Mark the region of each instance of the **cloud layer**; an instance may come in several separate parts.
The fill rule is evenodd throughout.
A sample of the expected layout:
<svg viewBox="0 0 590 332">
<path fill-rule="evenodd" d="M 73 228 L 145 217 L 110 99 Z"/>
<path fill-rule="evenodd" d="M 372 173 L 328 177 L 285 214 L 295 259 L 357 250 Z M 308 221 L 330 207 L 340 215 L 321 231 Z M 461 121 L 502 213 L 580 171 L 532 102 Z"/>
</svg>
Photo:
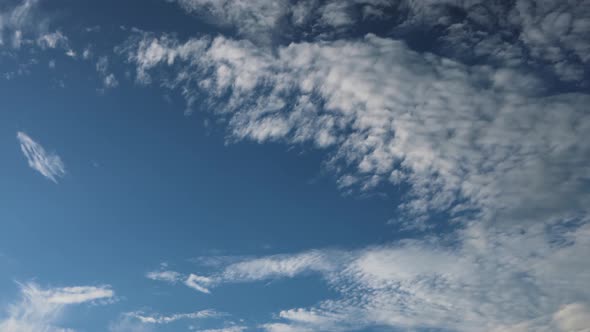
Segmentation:
<svg viewBox="0 0 590 332">
<path fill-rule="evenodd" d="M 178 320 L 187 319 L 193 320 L 197 319 L 201 319 L 217 317 L 221 315 L 215 311 L 211 310 L 204 310 L 191 313 L 179 313 L 168 316 L 160 315 L 147 315 L 142 312 L 135 312 L 127 313 L 126 316 L 134 318 L 145 324 L 166 324 L 174 322 Z"/>
<path fill-rule="evenodd" d="M 393 35 L 399 38 L 411 40 L 415 34 L 428 31 L 431 46 L 439 47 L 437 51 L 452 57 L 471 62 L 484 60 L 513 67 L 531 67 L 553 73 L 558 79 L 569 82 L 578 82 L 588 73 L 586 68 L 590 60 L 590 45 L 586 37 L 590 31 L 590 5 L 587 1 L 527 0 L 496 2 L 473 0 L 414 1 L 410 0 L 389 1 L 385 0 L 356 0 L 320 1 L 312 0 L 290 1 L 259 0 L 255 1 L 229 0 L 169 0 L 177 3 L 189 13 L 194 13 L 217 24 L 228 25 L 235 28 L 240 36 L 263 43 L 270 40 L 289 41 L 303 39 L 327 40 L 345 37 L 358 30 L 365 31 L 364 24 L 383 27 L 378 32 L 383 35 Z"/>
</svg>

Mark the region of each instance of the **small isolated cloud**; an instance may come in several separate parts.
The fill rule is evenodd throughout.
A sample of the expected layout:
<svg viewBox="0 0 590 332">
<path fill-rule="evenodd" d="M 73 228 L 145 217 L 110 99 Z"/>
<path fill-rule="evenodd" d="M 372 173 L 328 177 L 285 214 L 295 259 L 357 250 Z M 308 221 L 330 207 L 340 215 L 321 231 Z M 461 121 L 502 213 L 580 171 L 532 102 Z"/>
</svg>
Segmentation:
<svg viewBox="0 0 590 332">
<path fill-rule="evenodd" d="M 45 48 L 49 48 L 53 49 L 58 47 L 62 47 L 70 50 L 68 44 L 68 38 L 59 31 L 48 33 L 43 35 L 38 38 L 37 42 L 40 47 Z"/>
<path fill-rule="evenodd" d="M 61 159 L 58 155 L 46 151 L 43 147 L 24 132 L 17 132 L 17 138 L 20 143 L 21 150 L 27 159 L 29 166 L 34 169 L 53 182 L 57 183 L 57 178 L 62 177 L 66 174 L 65 166 Z"/>
<path fill-rule="evenodd" d="M 113 88 L 117 87 L 119 83 L 114 74 L 111 73 L 106 76 L 105 76 L 103 80 L 103 84 L 105 88 Z"/>
<path fill-rule="evenodd" d="M 587 109 L 590 95 L 584 93 L 546 94 L 542 76 L 510 67 L 471 66 L 433 54 L 425 55 L 414 51 L 403 42 L 370 34 L 361 39 L 294 43 L 269 51 L 248 41 L 225 38 L 193 38 L 183 42 L 170 35 L 157 36 L 146 33 L 130 40 L 119 52 L 128 54 L 128 61 L 136 64 L 137 82 L 147 83 L 151 80 L 181 92 L 190 110 L 197 100 L 205 100 L 198 106 L 228 118 L 229 139 L 233 141 L 282 142 L 291 145 L 310 144 L 321 149 L 332 146 L 326 166 L 338 174 L 339 184 L 344 189 L 367 191 L 381 184 L 409 184 L 410 188 L 401 206 L 406 218 L 418 224 L 434 212 L 447 212 L 459 220 L 465 215 L 464 211 L 477 211 L 486 220 L 500 218 L 509 222 L 531 222 L 574 214 L 587 209 L 590 199 L 587 191 L 589 144 L 579 138 L 590 125 Z"/>
<path fill-rule="evenodd" d="M 38 285 L 31 283 L 21 285 L 21 297 L 19 301 L 9 306 L 4 317 L 0 322 L 0 332 L 55 332 L 72 331 L 55 325 L 58 320 L 62 317 L 64 309 L 69 306 L 78 304 L 112 300 L 115 295 L 114 291 L 108 286 L 84 286 L 42 289 Z"/>
<path fill-rule="evenodd" d="M 174 271 L 165 270 L 167 271 L 153 271 L 149 272 L 146 274 L 146 278 L 157 281 L 163 281 L 171 283 L 175 283 L 179 281 L 182 277 L 183 276 L 179 273 Z"/>
</svg>

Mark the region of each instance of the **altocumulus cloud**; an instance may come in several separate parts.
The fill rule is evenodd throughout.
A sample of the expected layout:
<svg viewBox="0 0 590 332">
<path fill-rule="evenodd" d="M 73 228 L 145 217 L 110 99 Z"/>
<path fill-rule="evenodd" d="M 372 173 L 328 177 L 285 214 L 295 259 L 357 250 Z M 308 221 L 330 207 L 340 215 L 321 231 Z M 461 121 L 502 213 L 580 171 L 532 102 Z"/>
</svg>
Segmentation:
<svg viewBox="0 0 590 332">
<path fill-rule="evenodd" d="M 590 265 L 584 261 L 585 253 L 590 250 L 590 228 L 587 224 L 575 229 L 563 229 L 549 233 L 543 224 L 534 225 L 526 231 L 486 229 L 477 224 L 469 226 L 455 234 L 458 245 L 450 247 L 442 240 L 408 240 L 393 244 L 369 247 L 357 250 L 318 250 L 288 255 L 276 255 L 248 259 L 227 265 L 217 272 L 201 279 L 208 280 L 208 287 L 218 287 L 228 283 L 256 282 L 307 275 L 317 275 L 340 295 L 333 299 L 327 299 L 310 308 L 293 308 L 280 311 L 277 316 L 280 320 L 261 325 L 266 331 L 343 331 L 363 329 L 372 326 L 387 326 L 406 329 L 441 328 L 458 331 L 585 331 L 590 313 L 587 305 L 590 293 L 584 285 L 590 276 Z M 548 237 L 562 236 L 563 243 L 556 244 L 546 241 Z"/>
<path fill-rule="evenodd" d="M 129 317 L 134 318 L 138 320 L 142 323 L 149 324 L 168 324 L 174 322 L 178 320 L 187 319 L 193 320 L 200 319 L 212 318 L 222 316 L 222 314 L 217 312 L 213 310 L 202 310 L 197 312 L 187 313 L 178 313 L 166 316 L 167 315 L 148 315 L 142 312 L 132 312 L 124 314 Z"/>
<path fill-rule="evenodd" d="M 17 132 L 17 138 L 20 143 L 21 150 L 25 156 L 30 167 L 42 174 L 46 178 L 56 183 L 59 177 L 63 177 L 66 173 L 64 164 L 59 156 L 53 153 L 47 152 L 43 147 L 24 132 Z"/>
<path fill-rule="evenodd" d="M 21 295 L 21 300 L 9 306 L 5 315 L 0 316 L 0 332 L 54 332 L 73 331 L 55 325 L 68 306 L 86 303 L 110 303 L 114 298 L 115 294 L 110 286 L 82 286 L 44 289 L 33 283 L 29 283 L 20 285 Z"/>
<path fill-rule="evenodd" d="M 531 11 L 532 1 L 518 1 L 511 7 L 486 5 L 482 2 L 444 2 L 470 14 L 466 22 L 455 24 L 445 5 L 437 6 L 419 2 L 355 1 L 298 2 L 298 9 L 286 1 L 257 1 L 254 6 L 244 7 L 240 1 L 185 1 L 177 1 L 187 11 L 220 18 L 223 24 L 235 25 L 243 39 L 221 37 L 180 40 L 172 36 L 139 33 L 117 50 L 136 66 L 136 80 L 145 85 L 156 81 L 168 88 L 181 90 L 190 110 L 197 102 L 229 120 L 229 140 L 279 141 L 288 144 L 310 144 L 327 152 L 328 166 L 339 175 L 338 185 L 345 190 L 370 190 L 382 183 L 410 185 L 407 199 L 402 206 L 410 226 L 419 225 L 434 213 L 446 212 L 458 227 L 450 234 L 352 250 L 314 250 L 298 253 L 251 258 L 225 264 L 215 273 L 178 273 L 188 287 L 207 294 L 228 283 L 245 283 L 315 274 L 340 295 L 308 307 L 284 309 L 273 320 L 259 326 L 269 332 L 302 331 L 347 331 L 379 326 L 407 329 L 436 328 L 461 331 L 584 331 L 590 298 L 585 282 L 590 276 L 590 265 L 582 258 L 590 249 L 588 221 L 590 144 L 580 138 L 590 129 L 589 96 L 586 92 L 553 93 L 544 76 L 529 69 L 540 67 L 564 81 L 579 81 L 583 75 L 588 43 L 582 36 L 586 30 L 587 5 L 574 12 L 571 3 L 555 6 L 542 2 Z M 442 40 L 490 61 L 473 64 L 462 62 L 458 54 L 417 52 L 402 41 L 370 34 L 353 38 L 325 38 L 269 48 L 263 45 L 277 30 L 303 22 L 346 29 L 364 18 L 350 16 L 350 8 L 360 5 L 379 19 L 389 15 L 388 8 L 404 9 L 408 19 L 403 23 L 408 30 L 418 24 L 447 24 Z M 512 34 L 522 42 L 507 45 L 500 34 Z M 265 20 L 241 19 L 264 14 Z M 557 36 L 554 29 L 564 29 L 563 36 Z M 492 23 L 485 17 L 501 17 Z M 521 54 L 530 54 L 528 63 Z"/>
<path fill-rule="evenodd" d="M 464 331 L 588 331 L 590 265 L 585 257 L 590 250 L 589 218 L 590 141 L 582 139 L 590 129 L 586 75 L 590 57 L 590 3 L 586 1 L 395 1 L 373 0 L 314 1 L 170 0 L 189 12 L 235 28 L 240 39 L 221 36 L 179 39 L 173 35 L 138 32 L 116 51 L 135 67 L 137 83 L 154 83 L 182 92 L 189 111 L 198 104 L 229 120 L 229 140 L 278 141 L 288 144 L 310 144 L 327 152 L 327 164 L 338 176 L 338 185 L 344 190 L 368 191 L 381 184 L 409 184 L 409 193 L 403 206 L 409 226 L 418 225 L 434 213 L 446 212 L 458 227 L 452 234 L 350 250 L 318 250 L 225 261 L 213 272 L 152 271 L 145 276 L 153 280 L 183 285 L 205 294 L 225 285 L 315 274 L 338 294 L 308 307 L 286 308 L 260 327 L 270 332 L 301 331 L 344 331 L 376 326 L 408 329 L 435 328 Z M 22 132 L 17 135 L 30 166 L 54 182 L 65 173 L 62 161 Z M 0 28 L 11 33 L 2 35 L 16 48 L 27 40 L 13 30 L 24 28 L 36 1 L 25 1 L 17 11 L 1 14 Z M 433 53 L 416 51 L 406 43 L 389 37 L 424 28 L 433 30 L 442 46 Z M 192 317 L 195 313 L 152 315 L 136 312 L 125 315 L 120 330 L 129 331 L 127 323 L 145 322 L 138 329 Z M 397 22 L 392 34 L 354 36 L 354 26 L 369 21 Z M 68 48 L 68 38 L 58 32 L 43 31 L 30 38 L 40 48 Z M 62 289 L 57 297 L 43 295 L 44 302 L 82 303 L 93 296 L 81 294 L 65 295 Z M 101 61 L 97 67 L 107 87 L 117 86 L 115 76 L 107 75 L 107 61 Z M 289 44 L 271 45 L 274 37 L 289 39 L 289 33 L 306 35 Z M 555 82 L 572 84 L 553 92 Z"/>
<path fill-rule="evenodd" d="M 233 40 L 222 37 L 193 39 L 181 42 L 171 37 L 142 34 L 120 49 L 137 68 L 137 80 L 144 83 L 153 81 L 149 71 L 159 66 L 174 68 L 168 76 L 160 77 L 164 86 L 181 89 L 190 108 L 197 100 L 222 116 L 230 116 L 231 139 L 251 139 L 259 142 L 280 141 L 294 144 L 309 143 L 332 152 L 327 163 L 340 175 L 339 186 L 367 190 L 383 182 L 411 184 L 409 199 L 402 208 L 415 218 L 437 211 L 446 211 L 453 215 L 464 215 L 465 211 L 477 210 L 484 220 L 529 221 L 583 211 L 590 205 L 590 198 L 586 186 L 590 171 L 586 166 L 590 160 L 590 144 L 580 138 L 590 127 L 588 112 L 589 95 L 580 93 L 546 95 L 540 77 L 510 67 L 496 68 L 486 65 L 468 66 L 439 56 L 412 51 L 402 42 L 370 35 L 358 40 L 291 44 L 272 53 L 245 40 Z"/>
</svg>

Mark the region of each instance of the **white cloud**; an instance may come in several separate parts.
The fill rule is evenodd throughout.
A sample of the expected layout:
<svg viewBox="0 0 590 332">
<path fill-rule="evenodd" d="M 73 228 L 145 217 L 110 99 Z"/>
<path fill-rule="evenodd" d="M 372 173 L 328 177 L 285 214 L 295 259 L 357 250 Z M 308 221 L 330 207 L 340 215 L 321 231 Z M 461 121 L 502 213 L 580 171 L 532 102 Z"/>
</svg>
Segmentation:
<svg viewBox="0 0 590 332">
<path fill-rule="evenodd" d="M 523 0 L 503 2 L 492 2 L 480 0 L 465 1 L 447 0 L 436 1 L 340 0 L 321 1 L 311 0 L 292 1 L 284 0 L 279 1 L 265 0 L 248 1 L 240 0 L 168 0 L 177 3 L 189 13 L 196 13 L 202 18 L 211 18 L 212 23 L 234 26 L 240 35 L 254 41 L 267 43 L 279 36 L 288 41 L 299 34 L 324 40 L 342 36 L 341 32 L 353 33 L 360 23 L 369 20 L 379 20 L 383 22 L 375 32 L 381 34 L 393 32 L 402 38 L 415 38 L 413 31 L 430 31 L 433 38 L 440 40 L 441 49 L 437 50 L 459 59 L 485 59 L 515 67 L 539 66 L 554 73 L 564 81 L 577 82 L 583 79 L 590 59 L 590 44 L 586 37 L 590 32 L 590 6 L 587 2 L 551 0 Z"/>
<path fill-rule="evenodd" d="M 278 255 L 252 259 L 241 257 L 231 257 L 223 256 L 218 259 L 209 256 L 207 260 L 215 260 L 213 267 L 223 267 L 222 271 L 214 275 L 206 276 L 191 274 L 185 275 L 178 272 L 165 270 L 149 272 L 145 275 L 148 279 L 173 283 L 183 280 L 185 286 L 206 294 L 211 293 L 211 288 L 224 283 L 234 283 L 255 281 L 278 278 L 290 277 L 307 273 L 327 273 L 342 265 L 342 261 L 349 258 L 344 255 L 338 256 L 341 252 L 310 251 L 294 255 Z M 339 256 L 339 261 L 334 260 Z"/>
<path fill-rule="evenodd" d="M 118 319 L 110 323 L 109 328 L 109 332 L 150 332 L 154 331 L 154 324 L 145 324 L 138 320 L 134 318 L 127 315 L 121 315 Z"/>
<path fill-rule="evenodd" d="M 214 280 L 208 277 L 201 276 L 193 274 L 190 274 L 184 282 L 186 286 L 187 286 L 200 292 L 208 294 L 210 293 L 210 290 L 206 287 L 214 282 Z"/>
<path fill-rule="evenodd" d="M 54 48 L 61 47 L 68 48 L 68 38 L 59 31 L 55 31 L 57 32 L 47 33 L 43 35 L 38 38 L 37 42 L 41 47 L 46 48 Z"/>
<path fill-rule="evenodd" d="M 384 10 L 393 6 L 393 2 L 386 0 L 349 0 L 327 1 L 305 0 L 296 2 L 285 0 L 257 0 L 253 1 L 235 0 L 168 0 L 177 3 L 187 12 L 199 14 L 201 18 L 209 19 L 213 24 L 229 25 L 235 27 L 241 35 L 258 41 L 267 42 L 274 37 L 290 33 L 294 30 L 306 31 L 311 30 L 324 30 L 320 28 L 335 28 L 350 27 L 354 24 L 367 18 L 378 18 L 384 16 Z M 368 15 L 358 15 L 358 9 Z"/>
<path fill-rule="evenodd" d="M 114 299 L 114 291 L 108 286 L 84 286 L 46 289 L 42 289 L 36 284 L 29 283 L 21 286 L 21 297 L 20 301 L 13 304 L 7 309 L 7 315 L 0 319 L 0 332 L 63 332 L 72 330 L 55 326 L 56 322 L 62 315 L 67 306 L 97 301 L 110 300 Z"/>
<path fill-rule="evenodd" d="M 137 67 L 137 80 L 146 83 L 157 79 L 165 87 L 181 90 L 190 108 L 195 101 L 229 120 L 230 140 L 279 141 L 289 144 L 309 143 L 332 152 L 327 163 L 340 177 L 341 187 L 368 190 L 381 183 L 409 184 L 409 199 L 402 205 L 411 223 L 437 212 L 449 213 L 459 230 L 443 238 L 404 242 L 352 251 L 311 251 L 293 255 L 253 258 L 227 264 L 212 275 L 191 277 L 187 285 L 204 292 L 227 283 L 255 281 L 316 273 L 341 295 L 311 307 L 285 309 L 278 313 L 279 320 L 262 326 L 269 331 L 330 331 L 353 330 L 370 326 L 387 326 L 404 329 L 439 328 L 461 331 L 565 331 L 578 326 L 590 297 L 585 282 L 590 276 L 590 265 L 583 259 L 590 248 L 588 220 L 590 143 L 580 139 L 590 128 L 588 93 L 549 94 L 542 76 L 508 66 L 468 65 L 434 54 L 413 52 L 404 42 L 368 34 L 363 39 L 296 43 L 270 50 L 246 40 L 233 40 L 222 37 L 191 39 L 183 43 L 171 37 L 143 34 L 120 49 Z M 154 69 L 168 66 L 172 71 L 152 78 Z M 562 221 L 573 221 L 579 226 L 563 227 Z"/>
<path fill-rule="evenodd" d="M 127 313 L 126 316 L 134 318 L 145 324 L 166 324 L 171 323 L 178 320 L 187 319 L 195 320 L 196 319 L 201 319 L 212 318 L 221 316 L 221 314 L 213 310 L 204 310 L 191 313 L 181 313 L 173 314 L 168 316 L 162 315 L 146 315 L 142 312 L 135 312 Z"/>
<path fill-rule="evenodd" d="M 316 251 L 312 251 L 294 255 L 279 255 L 241 261 L 228 265 L 217 279 L 223 282 L 236 282 L 251 281 L 285 277 L 292 277 L 307 272 L 327 272 L 333 270 L 336 263 L 326 259 L 327 253 Z M 330 255 L 331 260 L 335 259 L 337 255 Z"/>
<path fill-rule="evenodd" d="M 59 156 L 53 153 L 46 152 L 44 148 L 40 144 L 36 142 L 24 132 L 18 132 L 17 137 L 20 143 L 21 150 L 27 159 L 29 166 L 37 171 L 47 178 L 56 183 L 57 183 L 57 178 L 63 177 L 66 173 L 64 164 Z"/>
<path fill-rule="evenodd" d="M 548 219 L 582 211 L 590 204 L 590 196 L 585 188 L 590 171 L 585 165 L 589 162 L 590 144 L 578 138 L 590 128 L 586 105 L 590 102 L 590 95 L 577 93 L 545 96 L 542 80 L 537 76 L 510 68 L 494 68 L 485 65 L 469 66 L 441 57 L 413 52 L 402 42 L 369 35 L 360 40 L 294 44 L 279 48 L 274 54 L 243 40 L 237 41 L 223 38 L 190 40 L 183 44 L 169 37 L 156 38 L 146 35 L 119 50 L 128 52 L 129 60 L 137 64 L 138 80 L 148 82 L 149 70 L 159 65 L 173 65 L 178 71 L 163 80 L 163 86 L 181 89 L 189 108 L 196 99 L 203 105 L 215 105 L 215 112 L 228 116 L 232 139 L 251 139 L 259 142 L 280 140 L 290 143 L 310 142 L 320 148 L 331 147 L 335 149 L 328 163 L 341 177 L 340 185 L 352 184 L 365 191 L 385 181 L 410 183 L 410 198 L 404 206 L 409 215 L 424 216 L 433 211 L 446 211 L 460 216 L 466 211 L 479 211 L 486 220 L 499 219 L 523 222 L 541 217 Z"/>
<path fill-rule="evenodd" d="M 0 47 L 3 56 L 8 56 L 16 61 L 16 66 L 21 68 L 11 72 L 5 73 L 8 78 L 16 75 L 21 75 L 28 72 L 28 68 L 39 61 L 34 55 L 38 52 L 33 50 L 36 47 L 42 50 L 51 49 L 61 49 L 67 57 L 76 58 L 76 53 L 70 46 L 69 38 L 59 30 L 51 30 L 51 21 L 55 17 L 42 10 L 39 4 L 40 0 L 17 0 L 15 1 L 9 1 L 0 8 Z M 17 53 L 18 49 L 29 48 L 30 50 L 29 54 Z"/>
<path fill-rule="evenodd" d="M 174 271 L 170 271 L 166 270 L 167 271 L 152 271 L 147 273 L 146 276 L 149 279 L 159 281 L 165 281 L 171 283 L 175 283 L 179 281 L 182 277 L 183 276 L 179 273 Z"/>
<path fill-rule="evenodd" d="M 105 88 L 114 88 L 118 86 L 119 84 L 118 80 L 117 79 L 113 73 L 110 73 L 104 77 L 103 80 L 103 84 Z"/>
<path fill-rule="evenodd" d="M 311 332 L 314 331 L 307 328 L 299 327 L 300 326 L 296 327 L 286 324 L 280 323 L 268 323 L 270 324 L 265 324 L 261 326 L 265 331 L 272 332 Z"/>
<path fill-rule="evenodd" d="M 386 326 L 403 329 L 439 328 L 460 331 L 585 331 L 590 293 L 585 285 L 590 275 L 590 265 L 584 258 L 590 247 L 590 224 L 586 223 L 576 228 L 567 227 L 548 230 L 549 224 L 537 224 L 524 231 L 514 229 L 500 230 L 476 224 L 456 232 L 452 237 L 455 247 L 449 247 L 446 239 L 408 240 L 395 244 L 370 247 L 353 251 L 314 251 L 319 259 L 300 259 L 309 253 L 254 258 L 230 264 L 211 277 L 216 279 L 218 288 L 226 283 L 264 280 L 271 278 L 290 278 L 311 271 L 318 273 L 340 296 L 334 299 L 327 299 L 312 307 L 282 310 L 278 314 L 279 320 L 262 325 L 267 331 L 346 331 L 378 326 Z"/>
<path fill-rule="evenodd" d="M 195 12 L 201 14 L 205 17 L 210 16 L 213 22 L 218 22 L 229 25 L 236 25 L 242 33 L 250 35 L 260 34 L 267 35 L 277 25 L 280 18 L 287 14 L 288 8 L 288 2 L 283 0 L 279 1 L 257 0 L 252 1 L 234 0 L 178 0 L 179 5 L 189 12 Z"/>
<path fill-rule="evenodd" d="M 243 326 L 231 326 L 229 327 L 222 328 L 216 329 L 210 329 L 198 330 L 196 331 L 203 332 L 241 332 L 247 330 L 247 327 Z"/>
<path fill-rule="evenodd" d="M 5 38 L 8 37 L 13 48 L 19 48 L 25 41 L 23 38 L 23 29 L 27 29 L 33 19 L 33 12 L 39 0 L 25 0 L 20 2 L 15 7 L 4 8 L 0 9 L 0 48 L 6 44 Z"/>
<path fill-rule="evenodd" d="M 334 29 L 352 24 L 358 19 L 347 14 L 347 2 L 260 2 L 249 7 L 238 1 L 177 1 L 191 12 L 211 15 L 237 27 L 239 33 L 255 42 L 221 37 L 193 39 L 183 42 L 169 36 L 140 35 L 119 49 L 136 65 L 138 83 L 156 81 L 183 94 L 190 109 L 196 102 L 229 120 L 230 140 L 279 141 L 289 144 L 310 143 L 329 152 L 328 166 L 339 175 L 338 184 L 344 189 L 370 190 L 383 182 L 409 185 L 409 199 L 402 205 L 410 222 L 419 223 L 435 212 L 448 213 L 460 230 L 446 237 L 376 246 L 354 251 L 311 251 L 298 254 L 253 258 L 227 264 L 209 276 L 190 274 L 184 284 L 204 293 L 228 283 L 293 277 L 307 272 L 319 275 L 341 295 L 311 307 L 285 309 L 278 313 L 279 320 L 261 326 L 269 331 L 351 330 L 371 326 L 388 326 L 405 329 L 440 328 L 461 331 L 583 331 L 590 295 L 586 290 L 590 267 L 584 258 L 590 248 L 588 224 L 590 143 L 581 139 L 590 129 L 588 93 L 549 93 L 552 86 L 544 81 L 545 76 L 529 69 L 546 65 L 563 80 L 579 80 L 587 62 L 587 7 L 572 9 L 572 3 L 519 0 L 509 7 L 476 1 L 396 2 L 408 17 L 399 27 L 411 29 L 421 25 L 448 27 L 441 39 L 456 49 L 449 53 L 455 60 L 464 52 L 493 61 L 472 66 L 436 54 L 414 52 L 403 42 L 370 34 L 358 39 L 299 42 L 270 49 L 255 44 L 277 32 L 288 16 L 292 25 L 319 22 Z M 451 9 L 465 12 L 466 19 L 457 23 Z M 503 36 L 508 35 L 520 42 L 509 44 Z M 155 77 L 161 67 L 173 69 Z M 564 226 L 564 221 L 577 223 L 575 227 Z"/>
<path fill-rule="evenodd" d="M 119 82 L 116 77 L 112 72 L 109 72 L 109 60 L 107 56 L 102 56 L 98 58 L 96 65 L 96 69 L 102 79 L 103 86 L 105 89 L 114 88 L 118 86 Z M 85 50 L 84 54 L 85 58 L 91 54 L 89 53 L 87 54 Z"/>
<path fill-rule="evenodd" d="M 86 47 L 83 51 L 82 55 L 83 59 L 87 60 L 91 58 L 93 55 L 92 51 L 91 51 L 90 47 Z"/>
<path fill-rule="evenodd" d="M 76 287 L 67 287 L 55 289 L 43 290 L 36 290 L 48 303 L 55 304 L 77 304 L 95 300 L 98 299 L 112 298 L 114 296 L 114 292 L 107 286 L 98 287 L 90 286 L 80 286 Z M 29 290 L 35 290 L 35 287 L 29 287 Z"/>
</svg>

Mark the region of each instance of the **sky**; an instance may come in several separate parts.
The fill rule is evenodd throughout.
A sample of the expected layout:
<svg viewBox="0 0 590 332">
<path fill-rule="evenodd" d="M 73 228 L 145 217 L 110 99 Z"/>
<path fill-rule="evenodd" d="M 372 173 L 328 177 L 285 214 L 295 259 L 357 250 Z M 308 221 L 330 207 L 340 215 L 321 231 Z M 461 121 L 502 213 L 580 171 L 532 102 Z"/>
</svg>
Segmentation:
<svg viewBox="0 0 590 332">
<path fill-rule="evenodd" d="M 586 0 L 525 0 L 503 1 L 463 0 L 0 0 L 0 332 L 157 332 L 161 331 L 260 332 L 464 332 L 590 332 L 590 139 L 590 2 Z"/>
</svg>

